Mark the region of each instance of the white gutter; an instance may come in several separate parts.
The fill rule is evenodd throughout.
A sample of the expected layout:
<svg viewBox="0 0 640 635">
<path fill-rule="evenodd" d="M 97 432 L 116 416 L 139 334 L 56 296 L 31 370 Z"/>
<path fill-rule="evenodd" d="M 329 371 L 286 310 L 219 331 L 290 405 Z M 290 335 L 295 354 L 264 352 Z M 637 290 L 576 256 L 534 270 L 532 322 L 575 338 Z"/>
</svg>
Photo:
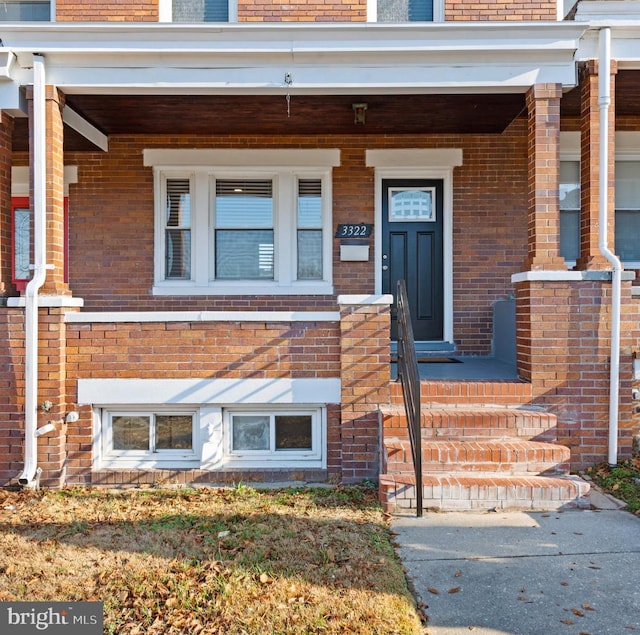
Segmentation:
<svg viewBox="0 0 640 635">
<path fill-rule="evenodd" d="M 46 154 L 45 74 L 44 58 L 39 55 L 33 55 L 33 164 L 34 178 L 33 191 L 34 227 L 34 275 L 26 286 L 25 323 L 25 425 L 24 468 L 18 479 L 19 485 L 32 486 L 36 477 L 41 470 L 37 465 L 38 338 L 38 292 L 45 282 L 46 274 Z"/>
<path fill-rule="evenodd" d="M 599 81 L 598 102 L 600 118 L 599 227 L 599 248 L 601 253 L 612 265 L 612 298 L 609 409 L 609 429 L 608 462 L 612 466 L 617 464 L 618 444 L 619 377 L 620 326 L 621 318 L 621 282 L 623 266 L 620 260 L 608 247 L 608 192 L 609 170 L 608 145 L 609 126 L 608 119 L 611 100 L 610 90 L 611 72 L 611 28 L 602 28 L 599 33 Z"/>
</svg>

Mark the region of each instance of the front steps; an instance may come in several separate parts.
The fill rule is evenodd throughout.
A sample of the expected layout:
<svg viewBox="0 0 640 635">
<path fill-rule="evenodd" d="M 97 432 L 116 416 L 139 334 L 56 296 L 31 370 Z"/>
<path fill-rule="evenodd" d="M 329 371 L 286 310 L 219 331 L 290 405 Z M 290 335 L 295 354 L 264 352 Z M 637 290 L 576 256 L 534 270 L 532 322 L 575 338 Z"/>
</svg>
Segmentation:
<svg viewBox="0 0 640 635">
<path fill-rule="evenodd" d="M 421 420 L 423 478 L 423 507 L 440 510 L 551 510 L 569 507 L 588 507 L 589 483 L 568 475 L 570 455 L 569 448 L 555 444 L 556 417 L 550 413 L 526 407 L 531 399 L 530 385 L 520 382 L 436 382 L 422 382 L 421 388 L 423 405 Z M 392 406 L 381 411 L 382 433 L 382 466 L 380 480 L 380 497 L 385 509 L 391 513 L 416 509 L 415 481 L 410 444 L 402 402 L 401 386 L 395 382 L 392 386 Z"/>
</svg>

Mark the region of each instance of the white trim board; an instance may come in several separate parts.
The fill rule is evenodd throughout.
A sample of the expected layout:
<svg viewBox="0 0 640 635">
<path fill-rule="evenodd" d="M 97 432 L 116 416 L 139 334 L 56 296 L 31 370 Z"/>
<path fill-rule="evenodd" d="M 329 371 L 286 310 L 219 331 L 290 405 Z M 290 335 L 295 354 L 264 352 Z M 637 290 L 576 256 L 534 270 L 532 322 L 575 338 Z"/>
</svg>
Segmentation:
<svg viewBox="0 0 640 635">
<path fill-rule="evenodd" d="M 252 404 L 314 404 L 341 403 L 341 382 L 339 378 L 263 379 L 78 379 L 78 403 L 99 406 L 153 405 Z"/>
</svg>

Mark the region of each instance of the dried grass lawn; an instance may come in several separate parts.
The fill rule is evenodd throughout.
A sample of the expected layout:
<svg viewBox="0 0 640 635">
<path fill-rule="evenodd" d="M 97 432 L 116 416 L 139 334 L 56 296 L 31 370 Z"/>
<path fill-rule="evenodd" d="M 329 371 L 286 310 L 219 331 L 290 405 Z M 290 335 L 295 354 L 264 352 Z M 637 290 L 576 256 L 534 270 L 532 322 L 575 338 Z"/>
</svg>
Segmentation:
<svg viewBox="0 0 640 635">
<path fill-rule="evenodd" d="M 267 491 L 241 486 L 230 489 L 207 489 L 112 491 L 88 489 L 36 492 L 0 490 L 0 601 L 66 601 L 103 600 L 106 634 L 141 634 L 344 634 L 416 635 L 424 632 L 400 564 L 395 556 L 386 519 L 376 501 L 376 489 L 369 487 Z"/>
</svg>

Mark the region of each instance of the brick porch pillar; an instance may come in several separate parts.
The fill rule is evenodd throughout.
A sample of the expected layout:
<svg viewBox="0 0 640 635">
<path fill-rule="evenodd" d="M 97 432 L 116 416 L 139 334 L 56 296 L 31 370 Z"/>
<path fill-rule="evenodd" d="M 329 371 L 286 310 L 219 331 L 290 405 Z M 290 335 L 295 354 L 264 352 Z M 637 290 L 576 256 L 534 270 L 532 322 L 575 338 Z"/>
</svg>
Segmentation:
<svg viewBox="0 0 640 635">
<path fill-rule="evenodd" d="M 566 270 L 567 266 L 559 251 L 559 200 L 558 196 L 559 180 L 560 107 L 561 89 L 560 84 L 536 84 L 528 92 L 526 98 L 528 114 L 528 254 L 523 270 Z"/>
<path fill-rule="evenodd" d="M 346 483 L 358 482 L 368 478 L 374 479 L 378 477 L 380 465 L 380 429 L 379 406 L 390 402 L 390 313 L 391 295 L 378 296 L 339 296 L 341 340 L 341 392 L 342 480 Z"/>
<path fill-rule="evenodd" d="M 0 297 L 5 297 L 14 289 L 12 281 L 12 223 L 11 200 L 11 179 L 13 119 L 3 112 L 0 115 Z"/>
<path fill-rule="evenodd" d="M 598 86 L 599 78 L 597 61 L 591 61 L 581 69 L 580 78 L 581 103 L 581 198 L 580 233 L 580 256 L 577 261 L 576 269 L 595 270 L 611 269 L 611 266 L 599 250 L 599 203 L 600 185 L 599 181 L 600 147 L 600 115 L 598 105 Z M 608 185 L 608 207 L 610 211 L 607 232 L 609 245 L 614 246 L 615 218 L 615 76 L 617 66 L 614 60 L 611 71 L 611 102 L 608 115 L 609 130 L 608 143 L 609 180 Z"/>
</svg>

